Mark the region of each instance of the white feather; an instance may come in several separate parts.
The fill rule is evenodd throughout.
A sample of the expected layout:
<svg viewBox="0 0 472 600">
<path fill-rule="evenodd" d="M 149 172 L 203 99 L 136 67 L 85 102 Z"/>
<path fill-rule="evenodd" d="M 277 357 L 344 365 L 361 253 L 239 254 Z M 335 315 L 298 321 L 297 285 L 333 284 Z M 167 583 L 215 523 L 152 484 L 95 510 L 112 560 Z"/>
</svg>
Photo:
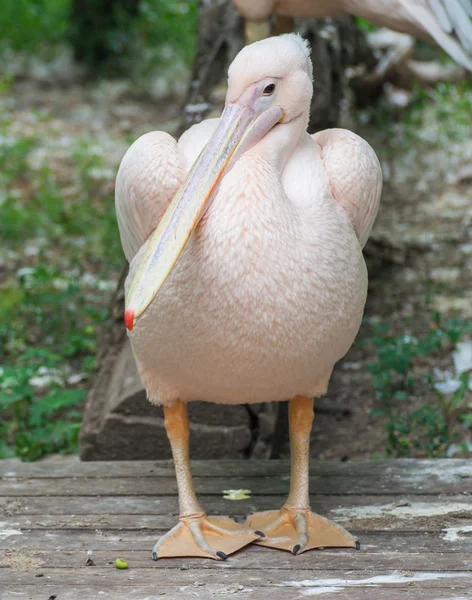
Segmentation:
<svg viewBox="0 0 472 600">
<path fill-rule="evenodd" d="M 402 5 L 414 22 L 430 35 L 443 50 L 449 54 L 457 63 L 472 72 L 472 58 L 456 39 L 443 30 L 434 13 L 425 5 L 416 1 L 406 0 L 400 0 Z M 457 0 L 448 0 L 448 3 L 453 1 Z"/>
<path fill-rule="evenodd" d="M 469 17 L 472 17 L 472 0 L 460 0 L 463 7 L 466 13 Z"/>
<path fill-rule="evenodd" d="M 448 33 L 452 33 L 453 29 L 452 23 L 448 16 L 444 6 L 442 0 L 429 0 L 429 3 L 439 22 L 443 30 Z"/>
<path fill-rule="evenodd" d="M 454 28 L 455 31 L 463 47 L 470 53 L 472 53 L 472 23 L 460 0 L 447 0 L 444 4 Z"/>
</svg>

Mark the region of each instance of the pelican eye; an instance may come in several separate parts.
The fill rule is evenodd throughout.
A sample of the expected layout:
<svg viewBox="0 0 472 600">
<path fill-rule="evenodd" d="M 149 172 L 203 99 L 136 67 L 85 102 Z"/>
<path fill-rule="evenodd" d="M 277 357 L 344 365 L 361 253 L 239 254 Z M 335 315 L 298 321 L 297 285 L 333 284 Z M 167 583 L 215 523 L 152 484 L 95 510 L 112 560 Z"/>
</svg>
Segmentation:
<svg viewBox="0 0 472 600">
<path fill-rule="evenodd" d="M 273 82 L 265 87 L 263 91 L 263 95 L 269 96 L 270 95 L 274 92 L 275 88 L 275 84 Z"/>
</svg>

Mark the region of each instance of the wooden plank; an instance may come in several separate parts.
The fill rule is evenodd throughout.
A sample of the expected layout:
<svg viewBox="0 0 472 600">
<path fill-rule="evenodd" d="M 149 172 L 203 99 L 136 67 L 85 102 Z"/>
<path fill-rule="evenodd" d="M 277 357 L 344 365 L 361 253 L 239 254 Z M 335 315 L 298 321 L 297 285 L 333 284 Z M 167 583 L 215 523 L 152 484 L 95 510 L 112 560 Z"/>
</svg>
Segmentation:
<svg viewBox="0 0 472 600">
<path fill-rule="evenodd" d="M 92 567 L 80 569 L 62 568 L 49 568 L 45 574 L 49 585 L 88 586 L 94 580 L 95 585 L 99 586 L 105 581 L 113 586 L 112 578 L 130 587 L 155 583 L 159 580 L 159 585 L 168 587 L 194 585 L 196 580 L 203 585 L 223 585 L 234 582 L 235 576 L 234 570 L 225 566 L 226 563 L 219 563 L 220 567 L 216 569 L 185 570 L 177 569 L 137 569 L 131 568 L 121 572 L 114 568 Z M 236 576 L 245 578 L 245 585 L 270 588 L 282 587 L 287 590 L 323 587 L 334 584 L 333 580 L 345 585 L 353 587 L 373 585 L 372 579 L 376 577 L 366 573 L 346 573 L 340 578 L 338 573 L 317 569 L 300 569 L 295 570 L 285 569 L 271 570 L 267 573 L 264 569 L 252 570 L 247 573 L 241 572 Z M 456 587 L 470 590 L 472 586 L 472 571 L 441 572 L 424 570 L 416 573 L 409 573 L 409 577 L 402 573 L 384 571 L 377 576 L 392 580 L 392 591 L 397 580 L 399 584 L 420 583 L 425 588 Z M 8 569 L 0 569 L 0 589 L 5 589 L 8 584 L 37 585 L 39 579 L 35 577 L 35 571 L 16 571 L 14 578 Z M 301 582 L 311 582 L 302 585 Z"/>
<path fill-rule="evenodd" d="M 16 459 L 0 460 L 0 477 L 43 477 L 50 478 L 75 477 L 98 478 L 103 479 L 109 477 L 139 477 L 174 476 L 173 462 L 169 460 L 155 461 L 107 461 L 82 462 L 75 456 L 56 456 L 49 459 L 32 463 L 26 463 Z M 386 460 L 357 460 L 345 462 L 312 460 L 310 466 L 311 476 L 338 475 L 350 474 L 356 477 L 374 478 L 384 473 L 393 478 L 402 477 L 426 479 L 436 476 L 440 479 L 463 478 L 472 478 L 472 468 L 471 461 L 467 459 L 390 459 Z M 191 462 L 194 477 L 226 477 L 230 472 L 233 477 L 269 477 L 290 474 L 290 464 L 288 460 L 226 460 L 197 460 Z"/>
<path fill-rule="evenodd" d="M 377 552 L 344 550 L 329 550 L 308 552 L 296 557 L 287 552 L 276 551 L 252 546 L 228 558 L 224 568 L 243 572 L 263 569 L 291 569 L 295 571 L 314 568 L 339 573 L 372 570 L 392 570 L 418 572 L 424 571 L 426 562 L 424 548 L 417 552 L 385 550 L 392 538 L 384 539 L 384 546 L 377 548 Z M 218 561 L 206 561 L 199 559 L 167 559 L 154 562 L 151 557 L 152 543 L 147 550 L 130 549 L 124 541 L 113 544 L 107 549 L 98 549 L 76 548 L 72 551 L 64 549 L 34 549 L 26 545 L 22 548 L 16 548 L 3 556 L 0 560 L 0 568 L 29 561 L 42 570 L 53 568 L 74 568 L 79 569 L 86 566 L 87 560 L 92 559 L 96 567 L 113 568 L 114 559 L 123 556 L 132 568 L 151 569 L 181 569 L 182 565 L 194 570 L 212 570 L 222 568 Z M 431 544 L 430 549 L 436 551 L 429 567 L 435 572 L 472 571 L 471 552 L 438 552 Z"/>
<path fill-rule="evenodd" d="M 0 496 L 77 496 L 126 496 L 133 495 L 161 497 L 177 495 L 177 484 L 174 477 L 160 477 L 152 479 L 129 478 L 85 479 L 64 478 L 60 479 L 33 478 L 29 479 L 0 479 Z M 415 479 L 397 481 L 391 480 L 388 475 L 370 479 L 361 479 L 347 474 L 344 476 L 310 477 L 310 487 L 312 496 L 339 494 L 344 496 L 363 494 L 371 496 L 383 495 L 387 493 L 432 495 L 436 497 L 439 492 L 446 494 L 454 494 L 469 491 L 471 481 L 460 479 L 460 485 L 453 481 L 427 485 Z M 195 489 L 198 495 L 223 495 L 223 490 L 246 488 L 249 484 L 253 496 L 261 496 L 288 495 L 289 477 L 259 478 L 250 482 L 246 477 L 207 478 L 200 477 L 195 479 Z"/>
<path fill-rule="evenodd" d="M 367 530 L 376 529 L 396 529 L 417 531 L 438 529 L 472 521 L 472 504 L 462 496 L 416 497 L 414 501 L 388 496 L 377 497 L 373 500 L 362 496 L 352 496 L 343 500 L 341 505 L 339 497 L 327 497 L 317 498 L 314 505 L 320 513 L 349 527 L 354 527 Z M 113 499 L 116 510 L 115 514 L 111 513 L 81 515 L 70 509 L 76 508 L 76 502 L 72 506 L 69 498 L 53 498 L 54 502 L 60 503 L 63 514 L 34 514 L 30 499 L 24 504 L 17 505 L 22 499 L 14 500 L 3 513 L 3 518 L 10 516 L 16 527 L 27 529 L 81 529 L 134 530 L 145 529 L 166 530 L 174 525 L 177 517 L 177 502 L 174 503 L 173 510 L 163 514 L 157 513 L 154 501 L 148 498 L 135 498 Z M 229 514 L 244 518 L 244 506 L 239 502 L 226 501 L 221 509 Z M 109 503 L 109 499 L 97 499 L 93 507 L 89 498 L 85 498 L 91 510 L 97 510 L 97 505 L 103 502 Z M 205 502 L 205 506 L 213 511 L 212 500 Z M 148 510 L 144 513 L 134 513 L 129 509 Z"/>
<path fill-rule="evenodd" d="M 317 511 L 348 527 L 362 542 L 361 552 L 340 549 L 311 552 L 295 557 L 288 553 L 251 546 L 232 556 L 225 563 L 190 558 L 152 561 L 149 553 L 157 538 L 176 523 L 177 501 L 174 475 L 170 461 L 133 463 L 82 463 L 69 459 L 25 465 L 10 460 L 0 464 L 4 476 L 0 483 L 0 542 L 5 549 L 0 553 L 0 599 L 46 600 L 53 595 L 59 600 L 77 600 L 81 598 L 120 600 L 157 600 L 163 596 L 176 600 L 224 598 L 229 595 L 256 600 L 289 600 L 319 595 L 344 600 L 469 600 L 472 596 L 472 536 L 468 535 L 472 526 L 472 465 L 467 461 L 390 461 L 347 463 L 314 462 L 312 466 L 312 502 Z M 209 513 L 243 515 L 250 511 L 271 509 L 283 504 L 288 486 L 288 461 L 224 462 L 198 461 L 194 466 L 197 488 Z M 236 503 L 222 499 L 223 488 L 251 488 L 252 498 Z M 124 555 L 131 567 L 123 572 L 114 569 L 113 560 Z M 96 566 L 84 566 L 91 556 Z"/>
<path fill-rule="evenodd" d="M 177 497 L 127 496 L 105 496 L 101 497 L 75 496 L 26 497 L 13 496 L 8 498 L 0 498 L 0 515 L 11 517 L 22 515 L 30 516 L 35 521 L 35 515 L 103 515 L 107 514 L 122 515 L 176 515 L 178 510 Z M 472 498 L 463 494 L 454 496 L 416 496 L 412 497 L 384 495 L 373 498 L 360 495 L 354 496 L 311 496 L 312 508 L 322 514 L 327 515 L 331 512 L 331 517 L 339 519 L 351 511 L 355 516 L 348 520 L 358 520 L 363 513 L 362 508 L 367 507 L 366 512 L 380 518 L 388 517 L 390 512 L 412 511 L 415 518 L 421 522 L 422 513 L 430 513 L 433 517 L 448 513 L 469 516 L 472 510 Z M 280 507 L 286 499 L 285 495 L 267 497 L 263 496 L 252 497 L 246 500 L 236 501 L 226 500 L 222 497 L 201 495 L 202 503 L 208 514 L 223 515 L 243 515 L 260 510 L 270 510 Z"/>
<path fill-rule="evenodd" d="M 259 588 L 239 583 L 224 585 L 207 584 L 202 586 L 197 580 L 191 585 L 171 589 L 156 582 L 145 587 L 137 581 L 134 586 L 122 585 L 116 582 L 100 586 L 90 585 L 73 588 L 69 585 L 50 585 L 41 579 L 33 586 L 12 586 L 0 596 L 1 600 L 46 600 L 53 595 L 59 600 L 77 600 L 83 598 L 89 600 L 191 600 L 198 598 L 205 600 L 230 598 L 257 600 L 293 600 L 302 600 L 307 598 L 307 591 L 310 596 L 322 595 L 322 599 L 349 600 L 469 600 L 472 596 L 467 587 L 459 586 L 454 582 L 442 583 L 435 588 L 423 587 L 414 582 L 382 588 L 378 586 L 347 587 L 328 586 L 313 593 L 313 588 L 302 589 L 272 588 Z"/>
<path fill-rule="evenodd" d="M 12 534 L 1 542 L 3 548 L 14 550 L 49 551 L 60 549 L 64 551 L 74 551 L 81 549 L 96 551 L 100 550 L 117 552 L 140 551 L 149 552 L 158 538 L 164 532 L 158 531 L 125 531 L 121 532 L 117 531 L 110 532 L 105 529 L 91 531 L 61 530 L 42 532 L 35 530 L 18 534 Z M 472 552 L 472 536 L 465 535 L 452 542 L 445 539 L 446 531 L 415 532 L 417 531 L 372 531 L 352 530 L 361 540 L 363 553 L 376 554 L 385 552 L 418 553 L 430 554 L 452 552 Z M 335 550 L 336 553 L 345 552 L 352 557 L 359 553 L 349 550 Z M 276 552 L 274 556 L 284 556 L 283 552 Z M 208 565 L 214 563 L 203 561 L 202 564 Z M 244 551 L 252 553 L 252 547 Z M 10 527 L 15 531 L 13 523 Z"/>
</svg>

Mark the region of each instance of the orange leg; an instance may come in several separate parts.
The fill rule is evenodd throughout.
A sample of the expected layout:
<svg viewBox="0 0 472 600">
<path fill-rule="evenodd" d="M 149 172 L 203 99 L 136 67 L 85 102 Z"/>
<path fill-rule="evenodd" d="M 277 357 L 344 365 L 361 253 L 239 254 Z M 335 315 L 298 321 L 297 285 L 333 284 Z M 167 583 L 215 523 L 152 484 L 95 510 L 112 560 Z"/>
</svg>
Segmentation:
<svg viewBox="0 0 472 600">
<path fill-rule="evenodd" d="M 251 528 L 262 529 L 267 537 L 256 542 L 259 545 L 291 551 L 295 555 L 310 549 L 324 547 L 360 547 L 359 543 L 354 537 L 341 527 L 318 515 L 311 512 L 309 500 L 309 451 L 310 435 L 314 416 L 313 407 L 313 399 L 302 397 L 296 397 L 289 403 L 289 421 L 291 448 L 291 478 L 289 495 L 283 507 L 278 511 L 268 511 L 254 514 L 248 517 L 246 525 Z"/>
<path fill-rule="evenodd" d="M 269 37 L 272 35 L 278 35 L 295 32 L 295 22 L 293 17 L 276 15 L 275 20 L 275 27 L 273 33 L 271 33 L 271 22 L 270 17 L 266 19 L 256 21 L 245 19 L 245 33 L 246 43 L 249 44 Z"/>
<path fill-rule="evenodd" d="M 179 496 L 179 523 L 156 543 L 153 549 L 152 554 L 154 560 L 165 557 L 207 557 L 219 560 L 225 560 L 228 555 L 263 536 L 262 532 L 248 530 L 228 517 L 207 517 L 200 505 L 195 494 L 190 468 L 189 453 L 189 424 L 186 404 L 178 400 L 172 407 L 164 407 L 165 425 L 171 447 L 175 467 Z"/>
<path fill-rule="evenodd" d="M 246 44 L 251 44 L 257 41 L 270 37 L 271 33 L 270 21 L 268 20 L 255 21 L 251 20 L 245 20 L 245 32 Z"/>
</svg>

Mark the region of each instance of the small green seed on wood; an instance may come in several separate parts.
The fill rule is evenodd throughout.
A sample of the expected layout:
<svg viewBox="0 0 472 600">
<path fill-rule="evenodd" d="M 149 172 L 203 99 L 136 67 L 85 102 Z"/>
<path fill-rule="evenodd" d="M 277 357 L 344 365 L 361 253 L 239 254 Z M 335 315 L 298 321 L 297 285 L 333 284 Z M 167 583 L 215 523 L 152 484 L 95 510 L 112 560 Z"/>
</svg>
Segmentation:
<svg viewBox="0 0 472 600">
<path fill-rule="evenodd" d="M 118 569 L 127 569 L 128 567 L 128 562 L 123 558 L 117 558 L 114 562 L 115 567 Z"/>
</svg>

